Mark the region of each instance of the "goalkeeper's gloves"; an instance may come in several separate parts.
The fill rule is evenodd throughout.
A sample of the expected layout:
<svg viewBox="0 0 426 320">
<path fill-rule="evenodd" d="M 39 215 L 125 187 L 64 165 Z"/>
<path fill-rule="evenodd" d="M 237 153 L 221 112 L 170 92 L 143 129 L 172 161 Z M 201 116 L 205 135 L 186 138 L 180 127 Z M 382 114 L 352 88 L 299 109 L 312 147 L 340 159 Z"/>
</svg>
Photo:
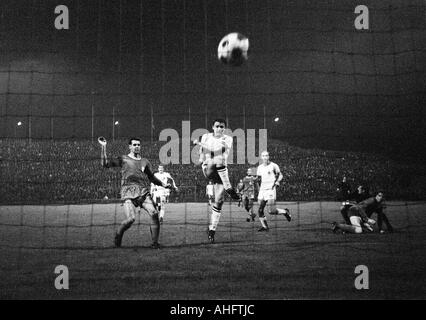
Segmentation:
<svg viewBox="0 0 426 320">
<path fill-rule="evenodd" d="M 368 224 L 373 225 L 377 222 L 376 221 L 372 219 L 369 218 L 367 221 Z"/>
</svg>

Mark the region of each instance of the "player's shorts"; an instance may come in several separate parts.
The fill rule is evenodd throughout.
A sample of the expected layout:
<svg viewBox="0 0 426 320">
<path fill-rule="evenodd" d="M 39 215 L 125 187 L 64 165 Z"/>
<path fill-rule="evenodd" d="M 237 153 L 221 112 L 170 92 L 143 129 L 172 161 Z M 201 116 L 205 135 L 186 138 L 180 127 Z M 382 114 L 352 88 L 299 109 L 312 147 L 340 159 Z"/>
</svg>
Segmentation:
<svg viewBox="0 0 426 320">
<path fill-rule="evenodd" d="M 210 180 L 215 184 L 218 183 L 218 184 L 222 184 L 222 181 L 217 171 L 217 169 L 216 164 L 210 161 L 204 161 L 202 165 L 202 170 L 205 177 Z"/>
<path fill-rule="evenodd" d="M 357 216 L 351 216 L 350 219 L 351 225 L 355 227 L 355 232 L 358 233 L 362 233 L 363 231 L 362 227 L 361 225 L 362 221 L 361 217 Z"/>
<path fill-rule="evenodd" d="M 258 197 L 258 201 L 275 201 L 276 199 L 276 190 L 275 188 L 273 189 L 260 189 L 259 192 Z"/>
<path fill-rule="evenodd" d="M 149 192 L 147 188 L 139 185 L 126 185 L 121 187 L 121 199 L 124 201 L 130 199 L 136 207 L 142 207 L 142 205 L 149 194 Z"/>
<path fill-rule="evenodd" d="M 162 195 L 155 195 L 154 197 L 156 205 L 157 204 L 161 204 L 166 202 L 166 196 Z"/>
<path fill-rule="evenodd" d="M 246 198 L 250 200 L 255 199 L 255 197 L 254 193 L 243 193 L 242 195 L 242 199 L 246 199 Z"/>
<path fill-rule="evenodd" d="M 125 200 L 128 199 L 133 199 L 137 198 L 141 196 L 147 196 L 145 195 L 149 193 L 149 191 L 147 188 L 140 185 L 125 185 L 121 187 L 121 199 Z"/>
<path fill-rule="evenodd" d="M 356 227 L 360 227 L 361 229 L 361 224 L 362 220 L 361 217 L 357 216 L 351 216 L 350 219 L 351 224 Z"/>
</svg>

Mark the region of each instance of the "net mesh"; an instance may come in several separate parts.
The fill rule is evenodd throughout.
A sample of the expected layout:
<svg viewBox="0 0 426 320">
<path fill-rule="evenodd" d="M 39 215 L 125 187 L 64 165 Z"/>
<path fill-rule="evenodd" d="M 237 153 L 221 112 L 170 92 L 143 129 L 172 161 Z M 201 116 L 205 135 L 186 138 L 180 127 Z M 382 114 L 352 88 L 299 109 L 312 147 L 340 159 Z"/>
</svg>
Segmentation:
<svg viewBox="0 0 426 320">
<path fill-rule="evenodd" d="M 53 28 L 55 1 L 0 1 L 0 107 L 0 227 L 1 283 L 0 298 L 54 297 L 159 298 L 396 298 L 423 298 L 425 229 L 424 208 L 426 169 L 423 163 L 407 163 L 408 156 L 423 152 L 422 140 L 425 135 L 426 6 L 423 0 L 366 2 L 370 12 L 370 30 L 354 30 L 356 0 L 249 1 L 219 0 L 141 1 L 66 1 L 70 11 L 70 30 L 57 31 Z M 134 225 L 126 233 L 122 250 L 113 249 L 113 234 L 124 216 L 119 197 L 120 171 L 101 169 L 98 135 L 107 137 L 110 155 L 127 154 L 127 143 L 122 137 L 141 136 L 143 153 L 156 168 L 162 143 L 157 141 L 161 131 L 169 127 L 181 133 L 183 120 L 190 120 L 191 129 L 208 128 L 217 114 L 226 119 L 231 128 L 268 128 L 268 143 L 270 154 L 283 170 L 285 187 L 278 190 L 281 206 L 290 208 L 293 218 L 289 224 L 282 216 L 268 216 L 271 231 L 267 235 L 257 232 L 258 222 L 247 222 L 244 209 L 226 201 L 217 234 L 217 245 L 208 245 L 206 230 L 209 216 L 204 179 L 199 168 L 184 164 L 165 167 L 176 180 L 181 192 L 172 194 L 159 240 L 166 248 L 159 253 L 148 250 L 150 240 L 148 218 L 142 211 Z M 396 230 L 394 234 L 333 235 L 329 223 L 340 218 L 334 194 L 343 174 L 352 185 L 367 184 L 373 189 L 384 188 L 388 202 L 386 212 Z M 242 31 L 250 40 L 249 61 L 241 68 L 227 68 L 217 62 L 216 51 L 219 40 L 230 31 Z M 375 287 L 363 296 L 353 290 L 354 266 L 367 264 Z M 60 264 L 68 266 L 73 280 L 71 293 L 61 295 L 53 286 L 54 267 Z M 370 151 L 402 154 L 403 162 L 379 155 L 342 151 L 324 151 L 316 148 Z M 244 176 L 249 164 L 229 166 L 233 186 Z"/>
<path fill-rule="evenodd" d="M 417 145 L 413 141 L 424 136 L 425 68 L 425 4 L 420 0 L 367 3 L 370 15 L 370 30 L 356 30 L 354 26 L 356 1 L 350 1 L 206 1 L 97 1 L 90 2 L 74 0 L 69 3 L 71 29 L 62 32 L 52 28 L 52 1 L 34 1 L 22 11 L 4 2 L 1 26 L 4 33 L 1 69 L 2 128 L 0 136 L 30 139 L 95 139 L 99 134 L 111 139 L 136 135 L 154 142 L 163 128 L 180 129 L 182 120 L 190 120 L 192 128 L 207 128 L 213 116 L 223 115 L 233 128 L 268 128 L 270 136 L 305 145 L 356 150 L 407 152 Z M 216 56 L 217 43 L 228 30 L 240 30 L 251 39 L 250 59 L 244 68 L 226 68 L 219 65 Z M 282 120 L 277 124 L 271 120 L 278 116 Z"/>
</svg>

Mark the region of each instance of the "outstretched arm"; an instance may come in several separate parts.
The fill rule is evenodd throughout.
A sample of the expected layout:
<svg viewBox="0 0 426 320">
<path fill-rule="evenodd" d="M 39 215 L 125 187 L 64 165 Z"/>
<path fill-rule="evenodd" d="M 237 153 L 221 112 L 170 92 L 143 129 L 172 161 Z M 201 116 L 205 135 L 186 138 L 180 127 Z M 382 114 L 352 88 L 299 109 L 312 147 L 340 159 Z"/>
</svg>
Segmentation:
<svg viewBox="0 0 426 320">
<path fill-rule="evenodd" d="M 360 208 L 359 213 L 360 216 L 363 222 L 369 222 L 370 219 L 368 217 L 363 208 Z"/>
<path fill-rule="evenodd" d="M 178 190 L 178 188 L 176 184 L 174 179 L 169 175 L 170 180 L 171 178 L 173 188 L 176 190 Z"/>
<path fill-rule="evenodd" d="M 275 178 L 274 188 L 276 186 L 279 186 L 281 181 L 282 181 L 283 177 L 283 176 L 278 166 L 277 166 L 274 169 L 275 171 L 276 180 Z"/>
<path fill-rule="evenodd" d="M 277 176 L 276 181 L 278 184 L 282 181 L 283 177 L 282 173 L 280 172 L 278 172 Z"/>
<path fill-rule="evenodd" d="M 121 167 L 122 163 L 121 158 L 113 159 L 109 160 L 107 157 L 106 149 L 106 145 L 107 143 L 105 138 L 99 136 L 98 141 L 101 145 L 101 165 L 106 168 L 115 167 Z"/>
</svg>

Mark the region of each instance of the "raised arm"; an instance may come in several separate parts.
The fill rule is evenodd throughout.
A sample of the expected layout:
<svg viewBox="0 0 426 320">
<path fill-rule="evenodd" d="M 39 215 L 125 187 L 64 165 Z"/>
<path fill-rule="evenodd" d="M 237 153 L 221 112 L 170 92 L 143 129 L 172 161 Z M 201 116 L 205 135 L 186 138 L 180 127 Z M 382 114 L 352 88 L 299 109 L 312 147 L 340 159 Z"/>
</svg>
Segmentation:
<svg viewBox="0 0 426 320">
<path fill-rule="evenodd" d="M 194 145 L 198 145 L 200 146 L 199 151 L 199 162 L 202 163 L 205 159 L 205 154 L 204 154 L 202 145 L 204 144 L 206 137 L 206 135 L 204 134 L 201 139 L 201 143 L 198 143 L 198 140 L 194 140 Z"/>
<path fill-rule="evenodd" d="M 105 138 L 104 137 L 100 137 L 99 136 L 98 141 L 101 145 L 101 165 L 106 168 L 115 167 L 121 167 L 122 165 L 122 159 L 123 158 L 119 157 L 115 159 L 108 159 L 106 149 L 107 142 Z"/>
</svg>

